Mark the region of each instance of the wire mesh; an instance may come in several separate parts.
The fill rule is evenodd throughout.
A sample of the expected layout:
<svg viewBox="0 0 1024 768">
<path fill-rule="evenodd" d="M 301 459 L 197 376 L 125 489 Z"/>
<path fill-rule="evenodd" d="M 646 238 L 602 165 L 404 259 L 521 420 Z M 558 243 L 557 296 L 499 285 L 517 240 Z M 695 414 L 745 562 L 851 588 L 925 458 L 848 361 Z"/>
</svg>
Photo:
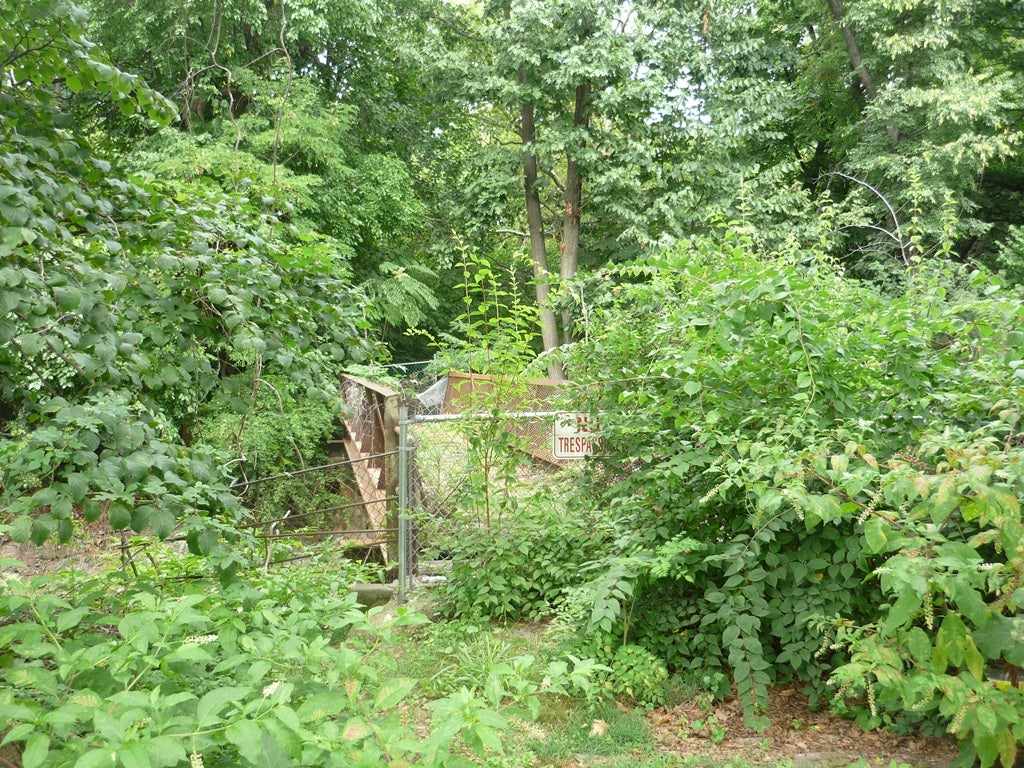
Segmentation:
<svg viewBox="0 0 1024 768">
<path fill-rule="evenodd" d="M 410 589 L 443 579 L 453 557 L 457 556 L 467 537 L 483 534 L 490 536 L 512 536 L 517 525 L 529 515 L 562 507 L 561 497 L 566 489 L 564 463 L 554 459 L 551 448 L 555 422 L 565 417 L 561 412 L 532 411 L 519 413 L 465 414 L 420 414 L 406 418 L 406 443 L 398 450 L 407 450 L 407 496 L 402 503 L 406 545 L 402 564 L 405 586 Z"/>
</svg>

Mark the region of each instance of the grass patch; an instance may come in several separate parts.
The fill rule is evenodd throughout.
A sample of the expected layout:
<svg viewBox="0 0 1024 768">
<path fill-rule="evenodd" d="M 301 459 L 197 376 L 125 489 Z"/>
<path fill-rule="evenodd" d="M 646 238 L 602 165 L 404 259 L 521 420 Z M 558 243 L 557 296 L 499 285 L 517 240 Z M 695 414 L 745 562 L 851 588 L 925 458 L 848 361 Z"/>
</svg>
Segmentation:
<svg viewBox="0 0 1024 768">
<path fill-rule="evenodd" d="M 542 738 L 528 738 L 526 745 L 544 765 L 558 764 L 576 756 L 610 756 L 631 755 L 630 765 L 637 765 L 636 758 L 640 756 L 649 756 L 654 748 L 648 723 L 641 712 L 621 709 L 611 702 L 606 702 L 593 707 L 582 706 L 569 711 L 563 722 L 545 724 L 554 727 Z"/>
</svg>

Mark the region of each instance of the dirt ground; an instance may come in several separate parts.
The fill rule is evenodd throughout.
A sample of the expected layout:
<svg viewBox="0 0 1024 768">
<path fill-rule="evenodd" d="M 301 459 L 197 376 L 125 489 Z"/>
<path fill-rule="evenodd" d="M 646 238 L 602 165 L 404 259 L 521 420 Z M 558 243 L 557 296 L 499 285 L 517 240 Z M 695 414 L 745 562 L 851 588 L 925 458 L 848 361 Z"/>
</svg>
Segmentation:
<svg viewBox="0 0 1024 768">
<path fill-rule="evenodd" d="M 74 540 L 66 544 L 48 542 L 38 547 L 30 543 L 22 544 L 15 543 L 6 536 L 0 535 L 0 572 L 13 572 L 25 577 L 56 573 L 61 570 L 74 568 L 91 574 L 121 562 L 117 548 L 121 541 L 120 537 L 110 530 L 108 526 L 97 523 L 76 531 Z M 4 561 L 18 561 L 18 565 L 7 565 Z"/>
<path fill-rule="evenodd" d="M 794 688 L 772 690 L 768 715 L 772 725 L 760 734 L 746 727 L 737 701 L 717 702 L 710 709 L 695 700 L 668 709 L 654 710 L 648 716 L 656 742 L 666 754 L 703 756 L 714 762 L 726 762 L 740 757 L 753 764 L 762 763 L 772 764 L 791 759 L 795 768 L 835 768 L 856 763 L 863 758 L 868 765 L 888 768 L 891 762 L 926 768 L 946 768 L 957 756 L 956 740 L 918 737 L 898 737 L 879 732 L 864 732 L 852 721 L 826 712 L 813 712 L 808 709 L 807 699 Z"/>
</svg>

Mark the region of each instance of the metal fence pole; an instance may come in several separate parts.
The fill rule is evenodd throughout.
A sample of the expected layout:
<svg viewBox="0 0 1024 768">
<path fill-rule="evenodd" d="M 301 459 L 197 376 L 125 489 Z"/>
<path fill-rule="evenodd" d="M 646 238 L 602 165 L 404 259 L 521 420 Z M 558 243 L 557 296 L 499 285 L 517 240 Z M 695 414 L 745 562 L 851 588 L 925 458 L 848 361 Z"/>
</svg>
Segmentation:
<svg viewBox="0 0 1024 768">
<path fill-rule="evenodd" d="M 408 531 L 410 500 L 410 450 L 408 432 L 408 414 L 406 406 L 399 407 L 398 483 L 398 535 L 399 567 L 398 602 L 403 603 L 407 601 L 408 578 L 411 567 L 409 550 Z"/>
</svg>

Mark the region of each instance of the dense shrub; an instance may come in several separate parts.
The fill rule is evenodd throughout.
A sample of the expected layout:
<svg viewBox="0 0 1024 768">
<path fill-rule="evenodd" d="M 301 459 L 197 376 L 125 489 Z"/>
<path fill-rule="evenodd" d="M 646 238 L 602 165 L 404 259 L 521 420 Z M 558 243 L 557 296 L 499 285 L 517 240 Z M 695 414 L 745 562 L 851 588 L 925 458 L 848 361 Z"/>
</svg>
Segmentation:
<svg viewBox="0 0 1024 768">
<path fill-rule="evenodd" d="M 444 588 L 445 611 L 451 616 L 477 616 L 509 621 L 550 615 L 564 598 L 567 587 L 578 584 L 581 567 L 600 553 L 605 537 L 582 519 L 558 518 L 554 512 L 528 512 L 515 519 L 506 519 L 499 533 L 485 529 L 463 533 L 458 540 L 458 550 L 454 552 L 451 572 Z"/>
<path fill-rule="evenodd" d="M 350 582 L 367 578 L 361 567 L 337 558 L 237 576 L 227 587 L 201 578 L 180 578 L 198 564 L 160 561 L 160 573 L 142 567 L 138 576 L 116 571 L 89 576 L 75 572 L 27 579 L 0 573 L 0 743 L 22 768 L 53 766 L 144 768 L 312 765 L 341 768 L 384 765 L 466 766 L 469 750 L 490 761 L 503 750 L 500 735 L 516 718 L 536 717 L 543 699 L 589 691 L 594 670 L 589 662 L 554 660 L 544 664 L 530 655 L 491 659 L 480 677 L 442 691 L 423 690 L 389 649 L 397 643 L 396 628 L 428 623 L 425 617 L 399 609 L 396 617 L 371 616 L 358 606 Z M 409 711 L 418 706 L 430 711 L 430 723 L 410 722 Z"/>
<path fill-rule="evenodd" d="M 679 667 L 717 664 L 730 674 L 752 725 L 760 725 L 770 683 L 797 678 L 817 685 L 829 679 L 836 704 L 858 711 L 865 726 L 929 717 L 963 739 L 965 760 L 1011 764 L 1024 728 L 1019 689 L 989 683 L 989 666 L 1021 663 L 1022 560 L 1020 498 L 1024 490 L 1024 449 L 1019 430 L 1024 372 L 1021 302 L 985 275 L 911 269 L 906 294 L 889 298 L 845 278 L 813 252 L 759 254 L 743 239 L 725 232 L 621 269 L 606 302 L 599 302 L 571 362 L 579 400 L 599 418 L 607 454 L 593 461 L 583 507 L 602 509 L 615 538 L 615 554 L 602 560 L 589 583 L 584 632 L 602 632 L 619 643 L 639 642 Z"/>
</svg>

